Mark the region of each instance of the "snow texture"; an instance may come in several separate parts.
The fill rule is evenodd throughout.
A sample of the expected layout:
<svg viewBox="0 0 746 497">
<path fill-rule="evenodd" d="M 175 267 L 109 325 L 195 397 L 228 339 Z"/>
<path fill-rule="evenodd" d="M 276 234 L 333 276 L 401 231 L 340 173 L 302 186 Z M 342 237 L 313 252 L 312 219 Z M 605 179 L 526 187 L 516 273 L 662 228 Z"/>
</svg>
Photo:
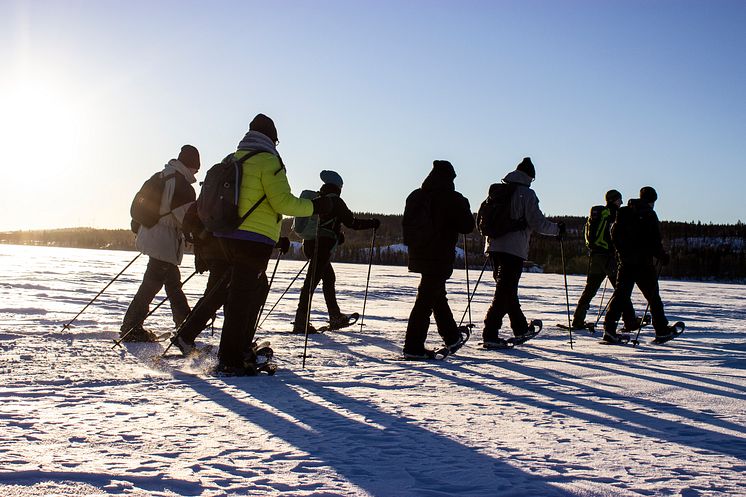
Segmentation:
<svg viewBox="0 0 746 497">
<path fill-rule="evenodd" d="M 662 281 L 662 293 L 669 319 L 687 321 L 686 333 L 662 347 L 649 344 L 653 330 L 643 328 L 640 347 L 599 345 L 599 337 L 577 332 L 571 349 L 567 333 L 552 325 L 567 321 L 562 275 L 523 274 L 520 292 L 526 314 L 544 321 L 546 329 L 534 340 L 508 352 L 479 349 L 479 324 L 472 340 L 457 355 L 438 362 L 396 361 L 419 278 L 400 267 L 373 266 L 363 326 L 310 337 L 306 369 L 301 368 L 303 337 L 287 333 L 297 304 L 300 278 L 256 334 L 272 341 L 281 368 L 275 377 L 221 378 L 208 374 L 216 356 L 192 362 L 171 353 L 161 360 L 162 344 L 132 344 L 112 349 L 124 311 L 144 272 L 146 257 L 140 257 L 67 331 L 61 328 L 134 257 L 135 253 L 0 245 L 0 495 L 7 497 L 54 495 L 222 496 L 227 495 L 340 496 L 703 496 L 746 495 L 746 389 L 743 286 Z M 336 264 L 339 301 L 344 312 L 362 311 L 367 266 Z M 457 321 L 466 307 L 466 273 L 457 270 L 449 284 L 450 299 Z M 268 310 L 303 264 L 282 260 L 268 302 Z M 495 287 L 490 275 L 485 273 L 472 306 L 472 320 L 480 323 Z M 145 323 L 156 332 L 168 331 L 172 321 L 166 304 Z M 197 275 L 185 285 L 192 304 L 203 290 L 207 275 Z M 322 324 L 326 317 L 320 290 L 314 300 L 313 322 Z M 584 278 L 569 276 L 571 307 L 582 289 Z M 214 336 L 206 330 L 198 342 L 218 345 L 221 315 Z M 433 323 L 428 344 L 440 345 Z M 183 278 L 192 273 L 189 257 L 182 268 Z M 645 307 L 635 293 L 636 307 L 641 315 Z M 480 275 L 472 270 L 468 278 L 472 286 Z M 598 295 L 589 315 L 595 317 Z"/>
</svg>

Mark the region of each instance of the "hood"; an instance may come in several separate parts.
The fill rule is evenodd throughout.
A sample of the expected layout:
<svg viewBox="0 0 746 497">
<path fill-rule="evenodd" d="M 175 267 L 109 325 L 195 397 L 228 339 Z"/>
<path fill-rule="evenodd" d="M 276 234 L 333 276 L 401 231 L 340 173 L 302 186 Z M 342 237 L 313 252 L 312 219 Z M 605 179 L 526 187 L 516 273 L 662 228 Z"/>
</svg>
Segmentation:
<svg viewBox="0 0 746 497">
<path fill-rule="evenodd" d="M 185 166 L 182 162 L 177 159 L 172 159 L 164 166 L 164 172 L 169 173 L 173 171 L 177 172 L 183 175 L 189 183 L 192 184 L 196 182 L 196 178 L 192 170 Z"/>
<path fill-rule="evenodd" d="M 254 150 L 262 152 L 267 152 L 279 157 L 279 155 L 275 146 L 271 139 L 262 133 L 253 130 L 249 130 L 240 142 L 238 146 L 238 150 Z"/>
<path fill-rule="evenodd" d="M 503 182 L 508 183 L 513 183 L 523 185 L 529 187 L 533 179 L 527 174 L 522 171 L 514 170 L 509 173 L 503 178 Z"/>
</svg>

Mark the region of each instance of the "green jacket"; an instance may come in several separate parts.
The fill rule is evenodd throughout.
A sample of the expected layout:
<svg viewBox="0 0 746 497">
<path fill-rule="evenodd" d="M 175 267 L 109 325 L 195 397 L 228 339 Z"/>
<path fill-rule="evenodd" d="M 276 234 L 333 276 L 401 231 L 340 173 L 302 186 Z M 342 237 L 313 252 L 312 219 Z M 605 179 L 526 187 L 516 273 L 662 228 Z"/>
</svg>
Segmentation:
<svg viewBox="0 0 746 497">
<path fill-rule="evenodd" d="M 282 215 L 295 216 L 309 216 L 313 214 L 313 204 L 311 200 L 296 197 L 292 193 L 287 179 L 286 170 L 282 165 L 278 157 L 266 152 L 254 155 L 243 163 L 243 174 L 239 197 L 239 214 L 246 213 L 265 193 L 267 198 L 251 213 L 238 229 L 260 234 L 268 237 L 275 241 L 279 239 L 281 227 Z M 247 155 L 248 151 L 240 150 L 235 153 L 237 158 Z"/>
</svg>

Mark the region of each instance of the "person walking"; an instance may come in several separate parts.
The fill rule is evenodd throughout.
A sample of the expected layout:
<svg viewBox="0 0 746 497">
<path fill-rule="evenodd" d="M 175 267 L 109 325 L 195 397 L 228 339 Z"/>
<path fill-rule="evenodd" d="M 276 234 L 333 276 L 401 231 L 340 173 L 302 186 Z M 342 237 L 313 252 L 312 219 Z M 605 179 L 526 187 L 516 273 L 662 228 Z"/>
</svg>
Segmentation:
<svg viewBox="0 0 746 497">
<path fill-rule="evenodd" d="M 658 217 L 653 208 L 659 196 L 653 187 L 646 186 L 640 189 L 639 199 L 631 199 L 625 207 L 620 208 L 611 230 L 611 238 L 619 257 L 619 265 L 616 285 L 604 322 L 604 332 L 603 341 L 614 344 L 626 341 L 626 337 L 616 333 L 617 323 L 624 309 L 628 308 L 635 283 L 648 302 L 657 341 L 662 342 L 669 340 L 683 331 L 684 323 L 678 322 L 673 326 L 669 326 L 662 301 L 659 294 L 658 275 L 655 259 L 660 266 L 669 264 L 670 256 L 663 248 Z"/>
<path fill-rule="evenodd" d="M 485 251 L 492 261 L 494 278 L 496 283 L 494 297 L 484 319 L 483 344 L 484 348 L 506 348 L 509 342 L 499 336 L 505 314 L 509 316 L 511 329 L 515 338 L 519 339 L 533 333 L 540 321 L 528 322 L 521 309 L 518 294 L 518 287 L 523 268 L 523 263 L 528 257 L 530 239 L 533 232 L 554 236 L 562 236 L 565 231 L 564 223 L 555 223 L 548 220 L 539 208 L 539 201 L 534 191 L 530 187 L 536 176 L 535 167 L 530 158 L 526 157 L 517 166 L 515 170 L 507 174 L 502 181 L 514 188 L 509 203 L 510 219 L 516 221 L 515 229 L 497 237 L 487 236 Z"/>
<path fill-rule="evenodd" d="M 319 174 L 323 183 L 318 194 L 323 197 L 335 197 L 338 203 L 333 214 L 319 216 L 317 230 L 309 226 L 308 233 L 304 233 L 303 252 L 310 262 L 305 281 L 302 288 L 293 326 L 293 333 L 305 333 L 308 325 L 308 333 L 317 333 L 316 329 L 307 320 L 308 316 L 309 294 L 314 292 L 321 280 L 329 318 L 329 330 L 339 329 L 350 325 L 350 316 L 342 313 L 337 302 L 335 285 L 336 277 L 331 261 L 335 248 L 344 242 L 344 235 L 341 229 L 342 225 L 353 230 L 378 229 L 381 221 L 375 218 L 365 219 L 356 218 L 340 197 L 343 185 L 343 178 L 336 171 L 324 170 Z"/>
<path fill-rule="evenodd" d="M 450 354 L 456 352 L 468 338 L 470 331 L 466 326 L 459 327 L 456 323 L 447 300 L 446 282 L 451 276 L 455 259 L 455 248 L 460 234 L 468 234 L 474 230 L 475 222 L 468 200 L 455 190 L 454 180 L 457 175 L 451 163 L 444 160 L 435 160 L 431 171 L 421 185 L 408 196 L 403 217 L 403 228 L 404 242 L 408 247 L 408 269 L 421 275 L 416 298 L 408 320 L 402 357 L 409 360 L 427 360 L 435 357 L 435 351 L 425 347 L 431 315 L 434 315 L 438 333 Z"/>
<path fill-rule="evenodd" d="M 622 194 L 613 188 L 605 194 L 606 206 L 598 205 L 592 207 L 585 226 L 585 242 L 589 252 L 588 272 L 585 287 L 579 299 L 573 315 L 572 324 L 572 329 L 585 329 L 589 326 L 584 322 L 592 300 L 607 276 L 613 288 L 616 288 L 617 258 L 611 239 L 611 227 L 615 220 L 618 210 L 622 205 Z M 622 314 L 626 330 L 632 330 L 640 326 L 631 302 L 624 308 Z"/>
<path fill-rule="evenodd" d="M 200 159 L 198 150 L 193 145 L 183 145 L 177 158 L 169 161 L 160 173 L 164 181 L 159 210 L 161 216 L 153 226 L 138 225 L 136 231 L 136 249 L 150 257 L 141 283 L 124 316 L 120 331 L 124 341 L 132 342 L 155 341 L 155 335 L 143 327 L 143 322 L 153 299 L 164 285 L 169 300 L 174 323 L 178 327 L 191 310 L 181 287 L 181 279 L 178 265 L 182 262 L 185 240 L 181 228 L 184 216 L 188 208 L 194 203 L 196 196 L 192 184 L 196 182 L 196 175 L 200 168 Z"/>
<path fill-rule="evenodd" d="M 238 206 L 239 213 L 245 213 L 257 203 L 256 209 L 233 231 L 212 233 L 218 240 L 223 254 L 224 268 L 217 268 L 217 272 L 225 271 L 229 274 L 227 294 L 225 298 L 223 327 L 219 346 L 217 371 L 222 374 L 240 376 L 252 376 L 258 373 L 256 355 L 252 347 L 258 314 L 268 292 L 266 270 L 271 253 L 280 236 L 282 215 L 297 216 L 309 216 L 316 212 L 326 214 L 333 211 L 334 205 L 333 199 L 322 197 L 311 200 L 299 198 L 292 194 L 288 181 L 285 166 L 276 148 L 279 143 L 274 121 L 264 114 L 259 114 L 251 121 L 249 130 L 239 144 L 234 156 L 238 159 L 252 152 L 259 152 L 244 161 Z"/>
</svg>

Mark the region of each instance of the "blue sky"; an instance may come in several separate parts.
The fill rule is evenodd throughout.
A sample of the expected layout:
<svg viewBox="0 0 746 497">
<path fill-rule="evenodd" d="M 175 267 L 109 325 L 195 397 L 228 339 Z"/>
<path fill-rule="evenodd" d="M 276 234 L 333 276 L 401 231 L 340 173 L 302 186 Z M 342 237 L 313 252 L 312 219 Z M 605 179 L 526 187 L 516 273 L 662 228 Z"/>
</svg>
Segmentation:
<svg viewBox="0 0 746 497">
<path fill-rule="evenodd" d="M 612 187 L 633 198 L 641 186 L 652 185 L 660 192 L 656 208 L 661 219 L 712 222 L 746 221 L 746 207 L 741 192 L 746 181 L 746 1 L 406 1 L 238 1 L 3 1 L 0 5 L 0 158 L 5 179 L 0 186 L 0 230 L 84 226 L 126 228 L 130 200 L 143 181 L 189 142 L 200 149 L 204 169 L 233 150 L 257 111 L 273 116 L 279 130 L 280 147 L 294 192 L 319 186 L 318 171 L 333 168 L 345 178 L 343 196 L 352 210 L 400 214 L 407 194 L 421 183 L 435 159 L 449 159 L 458 171 L 457 186 L 476 210 L 490 183 L 498 181 L 525 156 L 532 156 L 538 172 L 534 186 L 546 214 L 584 215 Z"/>
</svg>

